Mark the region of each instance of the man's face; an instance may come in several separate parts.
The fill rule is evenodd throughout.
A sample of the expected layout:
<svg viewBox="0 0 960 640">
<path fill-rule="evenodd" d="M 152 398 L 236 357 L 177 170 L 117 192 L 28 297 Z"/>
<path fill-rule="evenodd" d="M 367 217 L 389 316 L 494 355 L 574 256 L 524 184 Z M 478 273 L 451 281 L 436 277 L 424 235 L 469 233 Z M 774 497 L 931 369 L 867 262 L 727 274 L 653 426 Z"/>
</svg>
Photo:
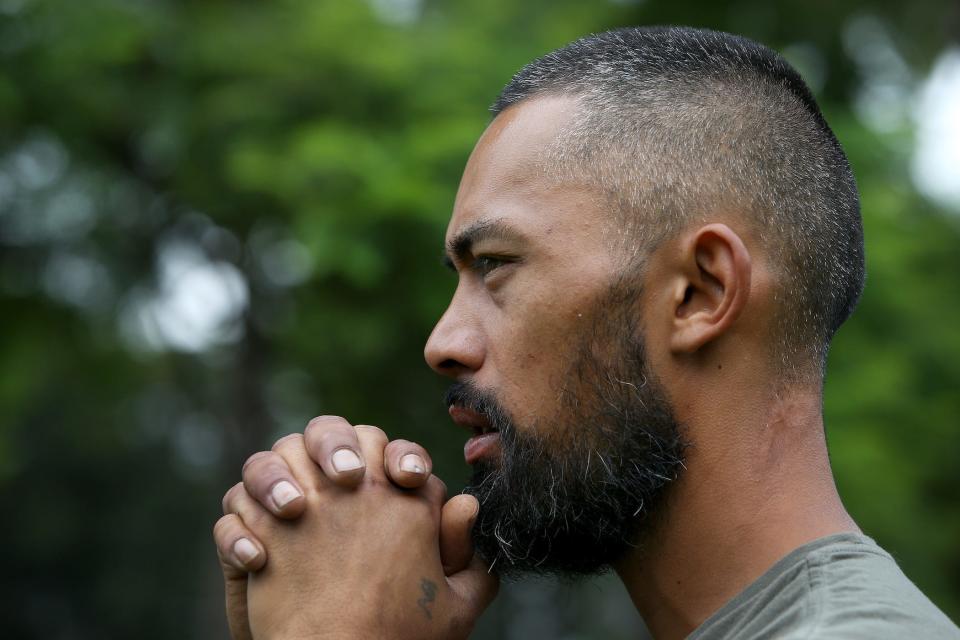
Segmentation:
<svg viewBox="0 0 960 640">
<path fill-rule="evenodd" d="M 459 285 L 448 308 L 424 348 L 426 359 L 433 368 L 454 378 L 468 377 L 477 388 L 493 389 L 518 422 L 525 423 L 555 412 L 570 363 L 569 338 L 587 329 L 588 318 L 615 274 L 615 257 L 605 236 L 607 220 L 595 194 L 583 187 L 555 184 L 543 175 L 543 154 L 573 107 L 567 99 L 536 99 L 500 114 L 481 137 L 465 169 L 447 233 L 448 252 L 460 274 Z"/>
<path fill-rule="evenodd" d="M 604 200 L 588 187 L 551 180 L 544 170 L 543 154 L 573 110 L 571 100 L 540 97 L 501 113 L 480 139 L 466 167 L 447 234 L 448 253 L 461 278 L 453 300 L 428 341 L 424 354 L 434 369 L 457 380 L 448 397 L 453 419 L 474 432 L 464 452 L 475 471 L 472 491 L 482 501 L 474 536 L 478 551 L 492 562 L 504 557 L 499 571 L 593 572 L 617 558 L 635 538 L 637 522 L 645 516 L 679 466 L 681 445 L 670 407 L 643 355 L 638 284 L 625 277 L 610 234 L 611 218 Z"/>
</svg>

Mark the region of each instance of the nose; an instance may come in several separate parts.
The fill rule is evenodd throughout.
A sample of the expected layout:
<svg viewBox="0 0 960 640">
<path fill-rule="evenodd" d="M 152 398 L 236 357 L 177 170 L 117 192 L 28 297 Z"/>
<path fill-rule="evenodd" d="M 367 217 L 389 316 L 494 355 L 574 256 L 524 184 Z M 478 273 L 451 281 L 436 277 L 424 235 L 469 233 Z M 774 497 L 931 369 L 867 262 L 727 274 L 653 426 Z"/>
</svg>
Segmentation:
<svg viewBox="0 0 960 640">
<path fill-rule="evenodd" d="M 424 357 L 429 366 L 439 374 L 457 379 L 477 372 L 483 364 L 485 352 L 482 334 L 474 318 L 459 305 L 455 296 L 454 300 L 435 326 L 424 348 Z"/>
</svg>

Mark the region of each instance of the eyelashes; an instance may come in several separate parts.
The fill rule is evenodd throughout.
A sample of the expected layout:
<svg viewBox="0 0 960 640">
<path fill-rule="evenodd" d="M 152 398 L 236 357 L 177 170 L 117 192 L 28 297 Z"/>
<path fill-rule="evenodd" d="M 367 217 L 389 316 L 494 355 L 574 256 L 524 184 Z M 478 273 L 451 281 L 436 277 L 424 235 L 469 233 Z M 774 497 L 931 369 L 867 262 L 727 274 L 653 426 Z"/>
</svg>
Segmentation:
<svg viewBox="0 0 960 640">
<path fill-rule="evenodd" d="M 507 263 L 506 261 L 500 258 L 489 256 L 481 256 L 476 257 L 472 262 L 471 269 L 480 275 L 485 276 Z"/>
</svg>

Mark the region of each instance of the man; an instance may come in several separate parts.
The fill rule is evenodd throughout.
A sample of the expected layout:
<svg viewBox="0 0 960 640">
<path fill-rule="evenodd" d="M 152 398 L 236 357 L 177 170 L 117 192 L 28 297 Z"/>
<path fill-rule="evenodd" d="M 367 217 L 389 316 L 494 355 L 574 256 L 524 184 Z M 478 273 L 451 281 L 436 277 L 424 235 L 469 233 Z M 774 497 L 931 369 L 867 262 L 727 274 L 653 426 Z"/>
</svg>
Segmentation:
<svg viewBox="0 0 960 640">
<path fill-rule="evenodd" d="M 494 574 L 552 573 L 585 576 L 613 566 L 655 638 L 960 637 L 960 632 L 901 572 L 891 557 L 861 533 L 840 502 L 830 470 L 821 411 L 823 372 L 831 338 L 855 307 L 863 286 L 863 243 L 857 191 L 847 160 L 801 78 L 776 53 L 741 37 L 684 27 L 617 30 L 579 40 L 526 66 L 504 89 L 465 170 L 447 233 L 447 258 L 460 277 L 455 295 L 425 347 L 427 363 L 454 381 L 447 398 L 452 420 L 473 431 L 464 452 L 475 473 L 467 493 L 446 503 L 423 447 L 327 416 L 248 461 L 242 482 L 228 492 L 215 534 L 227 582 L 228 613 L 234 637 L 463 638 L 496 591 Z"/>
</svg>

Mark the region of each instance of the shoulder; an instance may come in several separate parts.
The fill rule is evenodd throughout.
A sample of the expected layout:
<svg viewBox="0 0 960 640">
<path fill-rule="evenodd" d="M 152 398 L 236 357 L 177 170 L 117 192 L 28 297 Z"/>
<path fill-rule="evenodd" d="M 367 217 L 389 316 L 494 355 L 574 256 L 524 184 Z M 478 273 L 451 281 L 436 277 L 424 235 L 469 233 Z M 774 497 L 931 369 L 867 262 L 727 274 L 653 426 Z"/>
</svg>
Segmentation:
<svg viewBox="0 0 960 640">
<path fill-rule="evenodd" d="M 876 640 L 912 638 L 953 639 L 960 640 L 960 631 L 903 573 L 889 554 L 864 535 L 839 534 L 814 541 L 797 549 L 771 567 L 767 572 L 698 628 L 690 637 L 698 640 L 736 638 L 786 638 L 792 640 L 827 639 Z"/>
<path fill-rule="evenodd" d="M 887 638 L 960 638 L 960 631 L 916 586 L 901 570 L 892 556 L 867 537 L 857 536 L 816 549 L 805 558 L 810 595 L 818 601 L 818 616 L 809 629 L 809 638 L 869 638 L 879 640 Z"/>
</svg>

